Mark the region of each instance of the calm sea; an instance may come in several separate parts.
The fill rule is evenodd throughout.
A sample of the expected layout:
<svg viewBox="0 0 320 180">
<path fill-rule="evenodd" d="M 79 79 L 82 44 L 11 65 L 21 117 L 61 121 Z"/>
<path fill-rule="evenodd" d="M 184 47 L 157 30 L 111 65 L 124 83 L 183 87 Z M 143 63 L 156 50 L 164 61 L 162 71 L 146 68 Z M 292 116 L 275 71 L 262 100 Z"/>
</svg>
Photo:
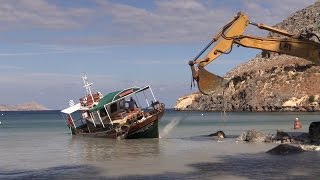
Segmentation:
<svg viewBox="0 0 320 180">
<path fill-rule="evenodd" d="M 320 113 L 256 113 L 234 112 L 224 115 L 218 112 L 177 112 L 168 110 L 160 123 L 160 139 L 119 140 L 76 137 L 71 136 L 59 111 L 33 112 L 0 112 L 0 145 L 0 179 L 318 179 L 320 175 L 320 152 L 306 152 L 298 155 L 276 156 L 264 153 L 278 144 L 272 143 L 241 143 L 235 141 L 236 137 L 245 130 L 254 129 L 260 130 L 267 134 L 274 134 L 277 129 L 291 131 L 295 117 L 302 119 L 303 131 L 307 132 L 310 122 L 320 120 Z M 206 136 L 221 129 L 228 137 L 221 142 Z"/>
</svg>

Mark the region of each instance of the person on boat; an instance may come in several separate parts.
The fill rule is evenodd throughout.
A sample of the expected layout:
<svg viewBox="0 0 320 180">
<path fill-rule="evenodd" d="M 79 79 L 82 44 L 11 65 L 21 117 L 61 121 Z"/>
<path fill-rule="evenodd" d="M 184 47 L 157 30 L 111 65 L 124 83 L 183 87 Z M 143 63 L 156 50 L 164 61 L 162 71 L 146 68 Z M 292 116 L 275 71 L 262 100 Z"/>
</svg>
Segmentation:
<svg viewBox="0 0 320 180">
<path fill-rule="evenodd" d="M 67 115 L 67 125 L 68 127 L 72 126 L 73 122 L 72 124 L 72 120 L 71 115 Z"/>
<path fill-rule="evenodd" d="M 132 98 L 134 97 L 130 97 L 130 100 L 126 102 L 128 102 L 128 106 L 129 110 L 134 111 L 136 105 L 136 107 L 138 107 L 136 101 Z"/>
<path fill-rule="evenodd" d="M 294 122 L 294 129 L 298 129 L 302 128 L 302 125 L 299 119 L 297 117 Z"/>
</svg>

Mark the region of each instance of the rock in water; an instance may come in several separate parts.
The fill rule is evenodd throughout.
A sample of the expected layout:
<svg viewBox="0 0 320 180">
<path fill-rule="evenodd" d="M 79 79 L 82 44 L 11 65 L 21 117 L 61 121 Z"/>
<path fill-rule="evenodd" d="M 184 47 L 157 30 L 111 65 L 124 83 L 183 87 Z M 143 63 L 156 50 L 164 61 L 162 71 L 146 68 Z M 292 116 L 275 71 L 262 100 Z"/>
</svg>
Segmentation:
<svg viewBox="0 0 320 180">
<path fill-rule="evenodd" d="M 296 135 L 291 135 L 291 142 L 296 143 L 311 143 L 311 139 L 309 135 L 309 133 L 300 133 L 299 135 L 295 136 Z"/>
<path fill-rule="evenodd" d="M 266 140 L 266 135 L 265 135 L 261 132 L 254 129 L 250 129 L 252 130 L 248 130 L 242 133 L 237 139 L 237 141 L 241 141 L 256 142 L 265 142 Z"/>
<path fill-rule="evenodd" d="M 226 136 L 224 132 L 220 130 L 215 133 L 208 135 L 211 136 L 216 137 L 220 139 L 224 139 Z"/>
<path fill-rule="evenodd" d="M 272 149 L 266 152 L 269 154 L 276 155 L 286 155 L 300 153 L 305 151 L 299 146 L 295 146 L 287 144 L 281 144 Z"/>
<path fill-rule="evenodd" d="M 291 138 L 289 134 L 280 130 L 277 130 L 277 133 L 275 139 L 277 141 L 281 141 L 281 143 L 284 143 L 291 142 Z"/>
</svg>

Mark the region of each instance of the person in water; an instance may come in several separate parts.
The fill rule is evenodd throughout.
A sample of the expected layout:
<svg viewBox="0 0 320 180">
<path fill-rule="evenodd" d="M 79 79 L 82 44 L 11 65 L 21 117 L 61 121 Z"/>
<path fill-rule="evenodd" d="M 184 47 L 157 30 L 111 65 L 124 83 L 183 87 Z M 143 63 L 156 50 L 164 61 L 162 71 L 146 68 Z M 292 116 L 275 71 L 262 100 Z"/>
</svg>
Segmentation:
<svg viewBox="0 0 320 180">
<path fill-rule="evenodd" d="M 297 117 L 294 122 L 294 129 L 298 129 L 302 128 L 302 126 L 301 122 Z"/>
</svg>

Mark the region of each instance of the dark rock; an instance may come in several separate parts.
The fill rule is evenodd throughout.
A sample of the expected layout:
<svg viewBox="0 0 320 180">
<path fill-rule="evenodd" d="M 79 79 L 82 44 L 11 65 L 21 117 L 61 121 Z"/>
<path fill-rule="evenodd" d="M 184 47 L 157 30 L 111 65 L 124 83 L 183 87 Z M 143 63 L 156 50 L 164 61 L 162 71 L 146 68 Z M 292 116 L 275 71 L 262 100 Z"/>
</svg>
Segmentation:
<svg viewBox="0 0 320 180">
<path fill-rule="evenodd" d="M 272 140 L 272 137 L 268 136 L 266 136 L 265 142 L 268 143 L 274 142 Z"/>
<path fill-rule="evenodd" d="M 311 139 L 308 133 L 302 133 L 297 136 L 292 136 L 291 142 L 296 143 L 311 143 Z"/>
<path fill-rule="evenodd" d="M 258 131 L 254 130 L 256 129 L 250 129 L 252 130 L 248 130 L 242 133 L 237 139 L 237 141 L 241 141 L 254 142 L 265 142 L 267 138 L 266 135 L 265 136 L 262 132 Z"/>
<path fill-rule="evenodd" d="M 291 138 L 289 134 L 285 132 L 278 130 L 277 129 L 277 133 L 274 139 L 274 140 L 279 141 L 281 141 L 281 143 L 289 143 L 291 142 Z"/>
<path fill-rule="evenodd" d="M 226 136 L 224 132 L 220 130 L 214 133 L 209 135 L 210 136 L 212 136 L 220 139 L 224 139 Z"/>
<path fill-rule="evenodd" d="M 281 144 L 272 149 L 266 152 L 266 153 L 274 155 L 286 155 L 300 153 L 304 152 L 304 150 L 300 147 L 292 145 L 286 144 Z"/>
</svg>

